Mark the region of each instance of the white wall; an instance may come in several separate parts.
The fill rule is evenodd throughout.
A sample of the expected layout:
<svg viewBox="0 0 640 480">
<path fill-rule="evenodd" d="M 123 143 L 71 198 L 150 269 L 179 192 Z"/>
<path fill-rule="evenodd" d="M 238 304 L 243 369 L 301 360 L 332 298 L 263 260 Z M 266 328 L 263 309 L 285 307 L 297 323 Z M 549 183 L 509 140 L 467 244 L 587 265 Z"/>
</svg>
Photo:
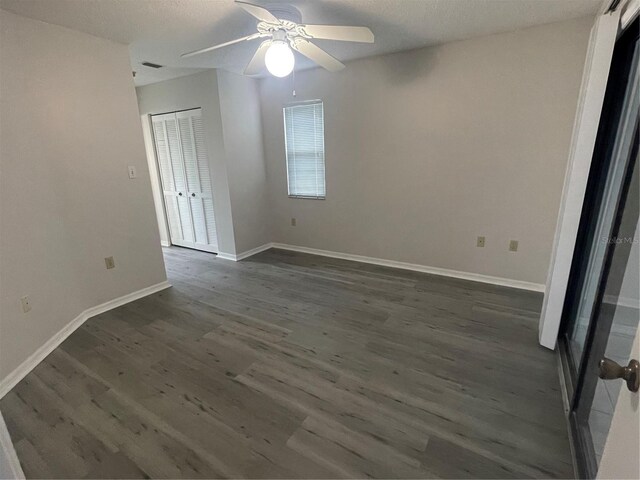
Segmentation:
<svg viewBox="0 0 640 480">
<path fill-rule="evenodd" d="M 586 49 L 592 17 L 407 52 L 349 62 L 344 72 L 332 73 L 317 69 L 296 74 L 297 99 L 291 98 L 292 81 L 267 78 L 261 81 L 264 144 L 276 242 L 419 264 L 543 284 L 546 277 Z M 324 201 L 287 198 L 282 107 L 286 102 L 319 99 L 324 100 L 327 197 Z M 518 253 L 508 252 L 509 239 L 520 240 Z M 477 235 L 486 236 L 486 248 L 476 248 Z M 290 218 L 297 217 L 297 227 L 291 227 Z"/>
<path fill-rule="evenodd" d="M 232 254 L 236 253 L 229 189 L 227 168 L 222 131 L 222 123 L 218 93 L 218 81 L 215 69 L 193 75 L 136 88 L 140 115 L 162 114 L 175 111 L 196 108 L 201 108 L 206 147 L 210 163 L 210 169 L 213 187 L 214 203 L 219 248 L 221 252 Z"/>
<path fill-rule="evenodd" d="M 153 206 L 140 124 L 127 47 L 71 30 L 21 17 L 2 11 L 0 17 L 0 383 L 30 355 L 86 309 L 166 280 Z M 30 295 L 32 312 L 22 314 L 19 298 Z M 115 256 L 116 269 L 106 271 L 104 257 Z M 136 166 L 140 178 L 128 179 L 127 165 Z"/>
<path fill-rule="evenodd" d="M 221 113 L 232 209 L 237 253 L 241 253 L 271 242 L 271 223 L 262 138 L 262 128 L 258 84 L 255 79 L 223 71 L 217 70 Z"/>
</svg>

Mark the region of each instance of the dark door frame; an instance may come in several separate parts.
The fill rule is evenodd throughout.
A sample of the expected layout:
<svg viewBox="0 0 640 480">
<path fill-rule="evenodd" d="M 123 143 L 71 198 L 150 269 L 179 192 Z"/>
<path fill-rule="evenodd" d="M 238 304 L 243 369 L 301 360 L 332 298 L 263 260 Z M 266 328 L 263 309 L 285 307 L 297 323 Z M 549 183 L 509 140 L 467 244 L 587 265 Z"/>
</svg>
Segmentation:
<svg viewBox="0 0 640 480">
<path fill-rule="evenodd" d="M 598 379 L 597 374 L 598 361 L 603 358 L 612 321 L 595 321 L 601 310 L 605 286 L 617 243 L 608 242 L 602 272 L 598 282 L 598 290 L 593 306 L 581 359 L 574 359 L 568 345 L 568 340 L 580 303 L 580 293 L 587 271 L 590 246 L 594 243 L 596 232 L 596 214 L 604 196 L 604 183 L 612 162 L 613 151 L 620 117 L 623 111 L 625 95 L 630 78 L 632 62 L 639 29 L 637 17 L 625 30 L 615 45 L 607 86 L 581 217 L 560 326 L 559 346 L 570 408 L 569 421 L 579 478 L 594 478 L 598 470 L 588 425 L 581 421 L 589 413 Z M 618 235 L 623 211 L 632 176 L 634 163 L 638 154 L 638 119 L 636 115 L 632 154 L 626 161 L 623 184 L 616 202 L 616 213 L 610 234 L 612 238 Z"/>
</svg>

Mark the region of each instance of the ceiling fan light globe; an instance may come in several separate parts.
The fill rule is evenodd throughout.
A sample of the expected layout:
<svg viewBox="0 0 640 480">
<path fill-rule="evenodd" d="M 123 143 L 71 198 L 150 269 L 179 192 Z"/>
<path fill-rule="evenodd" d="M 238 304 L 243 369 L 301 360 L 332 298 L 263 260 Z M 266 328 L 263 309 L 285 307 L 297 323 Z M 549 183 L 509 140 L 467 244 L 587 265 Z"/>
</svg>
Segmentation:
<svg viewBox="0 0 640 480">
<path fill-rule="evenodd" d="M 295 63 L 295 58 L 288 44 L 284 41 L 274 41 L 269 47 L 265 55 L 265 63 L 268 71 L 273 75 L 280 78 L 288 76 L 293 71 Z"/>
</svg>

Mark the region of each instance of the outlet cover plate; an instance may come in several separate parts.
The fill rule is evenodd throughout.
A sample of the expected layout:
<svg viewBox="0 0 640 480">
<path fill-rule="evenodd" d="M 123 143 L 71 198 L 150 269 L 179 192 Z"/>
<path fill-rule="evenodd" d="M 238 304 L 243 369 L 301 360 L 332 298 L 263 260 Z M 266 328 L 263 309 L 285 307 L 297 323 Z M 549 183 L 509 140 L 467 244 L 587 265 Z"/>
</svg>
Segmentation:
<svg viewBox="0 0 640 480">
<path fill-rule="evenodd" d="M 30 300 L 28 295 L 20 298 L 23 313 L 27 313 L 32 310 L 31 309 L 31 305 Z"/>
<path fill-rule="evenodd" d="M 105 260 L 105 264 L 107 269 L 111 269 L 115 268 L 115 264 L 113 256 L 109 256 L 111 257 L 107 257 L 103 260 Z"/>
<path fill-rule="evenodd" d="M 516 252 L 518 249 L 518 243 L 520 243 L 516 240 L 511 240 L 509 244 L 509 251 L 514 252 Z"/>
</svg>

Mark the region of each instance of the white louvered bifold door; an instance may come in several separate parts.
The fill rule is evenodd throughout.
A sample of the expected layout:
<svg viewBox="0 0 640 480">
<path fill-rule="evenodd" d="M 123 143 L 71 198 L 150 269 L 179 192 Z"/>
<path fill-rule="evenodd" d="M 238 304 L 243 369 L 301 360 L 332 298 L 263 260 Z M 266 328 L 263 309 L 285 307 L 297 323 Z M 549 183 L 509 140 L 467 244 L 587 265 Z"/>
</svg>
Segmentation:
<svg viewBox="0 0 640 480">
<path fill-rule="evenodd" d="M 184 174 L 177 136 L 176 118 L 174 114 L 152 116 L 153 129 L 156 151 L 163 188 L 163 193 L 172 244 L 188 246 L 189 240 L 192 236 L 188 211 L 188 200 L 185 207 L 185 185 Z"/>
<path fill-rule="evenodd" d="M 217 240 L 213 201 L 212 188 L 207 156 L 204 144 L 201 111 L 197 109 L 176 113 L 185 167 L 187 190 L 191 208 L 196 248 L 217 251 Z"/>
<path fill-rule="evenodd" d="M 207 158 L 202 131 L 201 111 L 199 109 L 181 112 L 152 116 L 153 131 L 171 238 L 173 244 L 217 253 L 217 243 L 212 190 Z"/>
</svg>

